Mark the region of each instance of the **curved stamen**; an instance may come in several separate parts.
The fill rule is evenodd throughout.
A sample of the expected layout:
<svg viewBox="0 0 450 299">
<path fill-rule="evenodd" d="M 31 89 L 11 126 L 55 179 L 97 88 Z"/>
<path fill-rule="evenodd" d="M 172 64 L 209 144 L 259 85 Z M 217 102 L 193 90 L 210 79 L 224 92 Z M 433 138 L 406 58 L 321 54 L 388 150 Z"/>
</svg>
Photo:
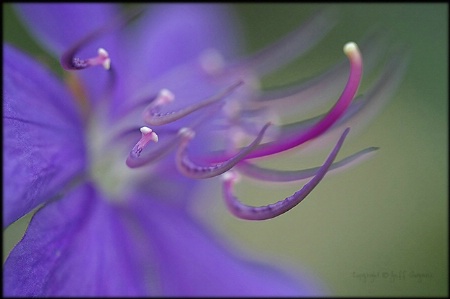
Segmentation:
<svg viewBox="0 0 450 299">
<path fill-rule="evenodd" d="M 110 61 L 108 53 L 104 49 L 100 48 L 98 51 L 98 56 L 92 58 L 86 59 L 76 58 L 75 56 L 78 51 L 87 44 L 98 38 L 102 35 L 108 32 L 125 25 L 133 19 L 143 12 L 142 9 L 137 9 L 129 13 L 126 17 L 121 15 L 116 18 L 109 23 L 99 28 L 83 38 L 77 42 L 64 53 L 61 57 L 60 62 L 62 66 L 65 70 L 80 70 L 88 67 L 97 65 L 101 65 L 107 70 L 109 70 L 111 61 Z"/>
<path fill-rule="evenodd" d="M 321 73 L 302 81 L 283 87 L 274 88 L 265 90 L 254 99 L 259 104 L 267 106 L 272 105 L 276 108 L 280 105 L 279 101 L 297 104 L 302 101 L 301 109 L 303 110 L 306 101 L 313 99 L 312 104 L 317 104 L 316 97 L 320 91 L 321 97 L 325 90 L 333 90 L 340 85 L 343 78 L 345 83 L 342 73 L 347 71 L 347 60 L 344 58 Z M 364 56 L 364 70 L 366 74 L 371 71 L 375 67 L 379 65 L 379 59 L 383 51 L 384 37 L 381 33 L 377 31 L 367 36 L 358 44 L 361 52 Z M 287 109 L 292 109 L 292 107 L 287 107 Z M 273 101 L 276 103 L 271 103 Z"/>
<path fill-rule="evenodd" d="M 312 127 L 298 136 L 266 144 L 255 150 L 248 158 L 253 158 L 265 156 L 285 151 L 302 144 L 317 137 L 333 125 L 342 115 L 350 105 L 356 93 L 361 81 L 362 73 L 362 58 L 356 43 L 347 43 L 344 47 L 344 52 L 349 58 L 351 65 L 349 79 L 339 99 L 330 111 L 327 113 L 325 117 Z"/>
<path fill-rule="evenodd" d="M 146 165 L 159 159 L 169 153 L 170 153 L 173 148 L 177 145 L 180 138 L 179 134 L 173 134 L 171 138 L 167 138 L 165 133 L 166 138 L 164 140 L 163 144 L 158 145 L 155 150 L 149 152 L 143 155 L 140 155 L 142 151 L 141 149 L 137 155 L 136 151 L 136 145 L 132 150 L 126 160 L 126 165 L 131 168 L 137 168 Z M 154 137 L 149 137 L 150 141 L 154 141 Z M 141 140 L 137 143 L 141 142 L 142 138 Z"/>
<path fill-rule="evenodd" d="M 345 127 L 357 124 L 356 130 L 361 131 L 364 126 L 382 109 L 392 96 L 403 76 L 407 65 L 408 56 L 404 48 L 399 48 L 394 54 L 385 64 L 377 81 L 373 83 L 371 87 L 362 95 L 356 97 L 346 111 L 340 118 L 327 132 L 339 130 Z M 297 132 L 305 131 L 307 128 L 316 123 L 326 115 L 321 115 L 310 119 L 284 125 L 278 127 L 279 138 L 283 140 L 284 136 L 289 136 Z M 327 138 L 321 138 L 322 142 L 327 142 Z"/>
<path fill-rule="evenodd" d="M 407 63 L 407 57 L 403 48 L 398 50 L 385 64 L 377 81 L 373 83 L 371 87 L 364 94 L 355 98 L 345 112 L 330 130 L 340 129 L 344 126 L 350 126 L 350 124 L 355 118 L 359 118 L 358 125 L 358 130 L 360 130 L 362 125 L 368 123 L 372 118 L 386 103 L 392 95 L 404 73 Z M 297 132 L 304 131 L 326 116 L 324 114 L 308 119 L 283 125 L 277 127 L 280 140 Z"/>
<path fill-rule="evenodd" d="M 279 140 L 292 138 L 293 135 L 298 135 L 306 131 L 317 123 L 326 116 L 326 114 L 322 114 L 308 119 L 301 120 L 297 122 L 276 126 L 277 138 Z M 366 96 L 357 96 L 353 101 L 346 111 L 341 117 L 328 131 L 334 130 L 343 125 L 353 116 L 357 113 L 364 107 L 366 100 Z M 264 146 L 264 143 L 259 146 Z M 219 151 L 215 153 L 218 155 Z M 346 126 L 350 126 L 348 123 Z"/>
<path fill-rule="evenodd" d="M 408 63 L 410 53 L 402 47 L 399 47 L 384 65 L 384 67 L 377 81 L 366 92 L 361 99 L 356 101 L 336 124 L 335 127 L 343 124 L 347 125 L 357 117 L 361 121 L 358 121 L 358 129 L 369 122 L 387 103 L 392 97 L 403 77 Z"/>
<path fill-rule="evenodd" d="M 180 139 L 182 138 L 182 134 L 180 134 L 180 130 L 173 131 L 173 129 L 161 128 L 162 132 L 161 132 L 164 136 L 164 140 L 161 145 L 160 141 L 158 146 L 152 147 L 152 150 L 141 156 L 140 154 L 149 141 L 158 141 L 158 136 L 147 135 L 142 137 L 133 149 L 129 154 L 126 161 L 127 166 L 131 168 L 135 168 L 143 166 L 156 161 L 170 153 L 179 143 Z M 220 107 L 216 106 L 217 107 L 212 107 L 203 115 L 190 124 L 190 130 L 193 130 L 212 117 L 212 115 L 218 112 Z M 151 129 L 145 127 L 141 128 L 141 132 L 149 134 Z M 122 134 L 127 134 L 128 130 Z M 168 133 L 171 137 L 167 138 Z"/>
<path fill-rule="evenodd" d="M 161 89 L 158 93 L 150 102 L 144 109 L 142 113 L 142 116 L 145 121 L 146 116 L 151 114 L 155 115 L 160 111 L 161 107 L 162 107 L 174 101 L 175 97 L 175 96 L 169 89 L 163 88 L 165 89 Z"/>
<path fill-rule="evenodd" d="M 248 162 L 243 161 L 236 165 L 238 171 L 248 176 L 259 180 L 275 182 L 287 182 L 307 179 L 313 177 L 321 167 L 316 167 L 302 170 L 292 171 L 288 171 L 276 170 L 264 168 Z M 330 167 L 327 174 L 332 174 L 357 164 L 369 158 L 373 153 L 380 148 L 375 147 L 371 147 L 360 151 L 341 160 L 341 161 L 333 163 Z"/>
<path fill-rule="evenodd" d="M 186 151 L 188 144 L 195 134 L 191 129 L 187 128 L 180 130 L 180 133 L 183 137 L 182 141 L 177 152 L 176 159 L 176 163 L 178 168 L 181 173 L 189 177 L 197 179 L 203 179 L 213 177 L 221 174 L 229 170 L 248 155 L 261 141 L 266 130 L 271 123 L 267 123 L 261 130 L 255 140 L 248 146 L 226 161 L 210 166 L 201 166 L 197 165 L 188 158 Z"/>
<path fill-rule="evenodd" d="M 238 81 L 227 88 L 221 92 L 201 102 L 185 108 L 179 110 L 166 113 L 162 114 L 157 112 L 161 106 L 161 104 L 153 105 L 151 104 L 144 109 L 143 115 L 143 119 L 147 124 L 154 125 L 162 125 L 173 122 L 196 111 L 200 109 L 211 105 L 221 100 L 227 96 L 232 92 L 238 87 L 243 84 L 243 81 Z"/>
<path fill-rule="evenodd" d="M 350 105 L 356 93 L 361 81 L 362 75 L 362 57 L 357 45 L 353 42 L 349 42 L 344 47 L 344 52 L 347 56 L 350 62 L 350 74 L 346 85 L 339 99 L 329 112 L 317 123 L 305 131 L 295 134 L 292 136 L 280 139 L 260 145 L 245 158 L 247 159 L 256 158 L 271 155 L 291 149 L 300 145 L 319 136 L 331 127 L 345 112 Z M 210 157 L 207 161 L 214 162 L 220 162 L 223 160 L 228 158 L 227 154 L 214 157 Z"/>
<path fill-rule="evenodd" d="M 255 207 L 246 205 L 240 202 L 233 194 L 233 184 L 236 178 L 234 174 L 227 173 L 224 175 L 223 188 L 224 197 L 227 207 L 233 215 L 239 218 L 249 220 L 265 220 L 276 217 L 288 211 L 300 203 L 317 185 L 325 175 L 336 157 L 350 129 L 348 127 L 343 133 L 323 165 L 318 170 L 315 176 L 302 188 L 291 196 L 285 199 L 269 205 Z"/>
</svg>

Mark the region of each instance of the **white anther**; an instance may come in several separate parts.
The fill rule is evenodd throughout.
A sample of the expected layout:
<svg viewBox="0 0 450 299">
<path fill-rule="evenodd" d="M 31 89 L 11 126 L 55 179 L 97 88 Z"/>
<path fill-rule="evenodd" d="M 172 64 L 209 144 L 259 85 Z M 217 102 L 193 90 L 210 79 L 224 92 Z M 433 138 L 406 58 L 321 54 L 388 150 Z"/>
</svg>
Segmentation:
<svg viewBox="0 0 450 299">
<path fill-rule="evenodd" d="M 223 69 L 225 63 L 223 57 L 218 50 L 214 49 L 211 48 L 204 51 L 200 56 L 200 64 L 201 66 L 207 73 L 212 74 L 218 73 L 219 71 Z"/>
<path fill-rule="evenodd" d="M 159 138 L 157 134 L 151 129 L 145 126 L 140 128 L 140 132 L 144 135 L 149 135 L 150 133 L 149 139 L 155 142 L 155 143 L 158 142 Z"/>
<path fill-rule="evenodd" d="M 141 127 L 140 130 L 142 134 L 148 134 L 152 132 L 152 129 L 149 128 L 145 126 L 143 127 Z"/>
<path fill-rule="evenodd" d="M 108 53 L 105 49 L 101 48 L 98 49 L 98 54 L 99 58 L 103 61 L 102 64 L 105 69 L 108 70 L 110 69 L 111 61 L 111 60 Z"/>
<path fill-rule="evenodd" d="M 103 48 L 99 48 L 98 51 L 98 55 L 103 58 L 107 58 L 109 55 L 107 51 Z"/>
<path fill-rule="evenodd" d="M 343 49 L 344 53 L 348 56 L 351 56 L 356 54 L 359 53 L 359 49 L 356 43 L 353 42 L 349 42 L 345 44 Z"/>
<path fill-rule="evenodd" d="M 151 140 L 152 140 L 156 143 L 157 143 L 159 139 L 158 135 L 154 132 L 152 132 L 151 135 Z"/>
</svg>

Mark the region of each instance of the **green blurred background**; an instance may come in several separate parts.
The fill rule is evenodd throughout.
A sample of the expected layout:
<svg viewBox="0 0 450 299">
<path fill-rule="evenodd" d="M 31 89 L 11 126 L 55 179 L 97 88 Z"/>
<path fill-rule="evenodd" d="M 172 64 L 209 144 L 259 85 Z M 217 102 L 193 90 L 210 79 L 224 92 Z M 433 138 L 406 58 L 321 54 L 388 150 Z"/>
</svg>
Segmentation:
<svg viewBox="0 0 450 299">
<path fill-rule="evenodd" d="M 407 45 L 412 54 L 406 75 L 397 93 L 389 104 L 361 135 L 346 142 L 340 157 L 370 146 L 377 146 L 381 148 L 375 157 L 345 172 L 325 178 L 302 204 L 280 217 L 268 221 L 256 222 L 242 221 L 231 216 L 217 196 L 209 204 L 208 214 L 203 215 L 206 221 L 211 220 L 216 229 L 227 235 L 246 252 L 272 261 L 302 269 L 322 280 L 332 296 L 448 296 L 448 5 L 436 3 L 423 4 L 354 4 L 332 5 L 338 10 L 340 20 L 334 30 L 316 50 L 264 81 L 269 85 L 308 76 L 342 58 L 341 46 L 347 41 L 360 39 L 374 25 L 381 25 L 388 29 L 394 39 Z M 250 52 L 272 42 L 295 28 L 317 8 L 332 4 L 234 4 L 247 45 L 246 50 Z M 247 202 L 257 203 L 260 195 L 264 193 L 263 203 L 274 202 L 292 194 L 300 186 L 292 183 L 269 187 L 249 181 L 237 187 L 238 196 Z M 40 55 L 44 54 L 29 38 L 9 5 L 3 4 L 3 29 L 4 39 Z M 20 238 L 30 217 L 25 218 L 4 231 L 4 258 Z M 305 156 L 306 161 L 290 160 L 286 165 L 291 169 L 315 166 L 322 162 L 331 145 L 314 156 Z"/>
</svg>

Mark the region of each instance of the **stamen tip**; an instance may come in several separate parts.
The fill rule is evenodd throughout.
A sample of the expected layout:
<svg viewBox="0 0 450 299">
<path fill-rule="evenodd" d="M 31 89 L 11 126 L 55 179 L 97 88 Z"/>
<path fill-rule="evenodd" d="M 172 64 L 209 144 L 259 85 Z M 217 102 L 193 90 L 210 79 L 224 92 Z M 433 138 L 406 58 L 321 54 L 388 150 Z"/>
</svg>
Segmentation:
<svg viewBox="0 0 450 299">
<path fill-rule="evenodd" d="M 352 42 L 349 42 L 345 44 L 343 50 L 346 55 L 349 56 L 356 55 L 354 54 L 359 53 L 359 49 L 356 43 Z"/>
<path fill-rule="evenodd" d="M 149 140 L 156 142 L 154 143 L 158 142 L 159 138 L 157 134 L 151 129 L 145 126 L 143 127 L 141 127 L 140 130 L 143 135 L 143 136 L 150 135 L 149 138 Z"/>
<path fill-rule="evenodd" d="M 109 57 L 109 53 L 103 48 L 99 48 L 98 51 L 98 55 L 101 60 L 103 60 L 102 65 L 105 69 L 105 70 L 109 70 L 111 65 L 111 59 Z"/>
<path fill-rule="evenodd" d="M 149 128 L 145 126 L 143 127 L 141 127 L 140 130 L 142 134 L 148 134 L 152 132 L 152 129 Z"/>
<path fill-rule="evenodd" d="M 103 48 L 99 48 L 98 51 L 98 55 L 103 58 L 105 58 L 109 57 L 109 55 L 107 51 Z"/>
<path fill-rule="evenodd" d="M 154 132 L 152 132 L 151 135 L 152 140 L 156 143 L 160 140 L 159 139 L 158 135 Z"/>
</svg>

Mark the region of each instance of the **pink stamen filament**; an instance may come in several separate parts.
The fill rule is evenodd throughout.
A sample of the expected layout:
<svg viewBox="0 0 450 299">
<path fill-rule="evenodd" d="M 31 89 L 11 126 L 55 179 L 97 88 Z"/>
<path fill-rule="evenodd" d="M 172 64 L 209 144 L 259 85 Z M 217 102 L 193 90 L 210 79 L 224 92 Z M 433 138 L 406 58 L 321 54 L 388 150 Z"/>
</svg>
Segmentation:
<svg viewBox="0 0 450 299">
<path fill-rule="evenodd" d="M 360 51 L 355 43 L 347 43 L 344 47 L 344 52 L 349 59 L 351 65 L 349 79 L 339 99 L 326 116 L 307 131 L 295 138 L 278 141 L 274 143 L 270 143 L 266 146 L 262 145 L 250 154 L 247 158 L 255 158 L 270 155 L 291 149 L 319 136 L 334 124 L 343 114 L 350 105 L 359 87 L 362 76 L 362 59 Z"/>
<path fill-rule="evenodd" d="M 351 42 L 344 45 L 344 52 L 347 56 L 350 62 L 350 74 L 346 85 L 341 95 L 336 103 L 326 115 L 317 123 L 299 135 L 292 137 L 288 137 L 278 140 L 260 145 L 246 157 L 246 159 L 257 158 L 282 152 L 291 149 L 300 145 L 319 136 L 331 127 L 345 112 L 350 105 L 359 87 L 362 76 L 362 59 L 361 54 L 356 44 Z M 220 162 L 229 158 L 230 157 L 226 153 L 215 157 L 208 158 L 208 161 L 213 162 Z"/>
</svg>

